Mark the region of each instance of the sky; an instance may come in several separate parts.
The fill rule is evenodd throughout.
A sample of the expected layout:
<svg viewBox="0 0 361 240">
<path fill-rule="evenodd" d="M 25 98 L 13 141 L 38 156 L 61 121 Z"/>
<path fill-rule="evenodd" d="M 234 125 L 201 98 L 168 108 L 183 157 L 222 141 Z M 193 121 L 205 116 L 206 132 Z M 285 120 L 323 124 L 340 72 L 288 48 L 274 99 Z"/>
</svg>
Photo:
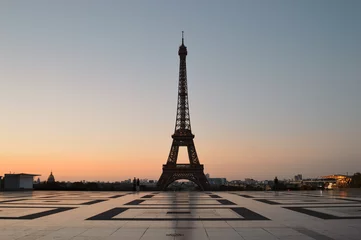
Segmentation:
<svg viewBox="0 0 361 240">
<path fill-rule="evenodd" d="M 185 44 L 188 48 L 187 67 L 191 123 L 196 149 L 201 163 L 210 177 L 225 177 L 229 180 L 249 178 L 259 179 L 290 178 L 299 173 L 306 177 L 314 177 L 331 174 L 351 174 L 361 170 L 361 1 L 312 0 L 296 1 L 241 1 L 237 0 L 219 1 L 110 1 L 77 0 L 56 1 L 36 0 L 30 1 L 2 0 L 0 7 L 0 175 L 11 172 L 41 174 L 40 180 L 46 180 L 51 170 L 58 181 L 118 181 L 135 177 L 158 180 L 168 156 L 175 125 L 179 63 L 178 48 L 181 43 L 181 31 L 185 32 Z M 186 150 L 181 148 L 178 163 L 187 162 Z"/>
</svg>

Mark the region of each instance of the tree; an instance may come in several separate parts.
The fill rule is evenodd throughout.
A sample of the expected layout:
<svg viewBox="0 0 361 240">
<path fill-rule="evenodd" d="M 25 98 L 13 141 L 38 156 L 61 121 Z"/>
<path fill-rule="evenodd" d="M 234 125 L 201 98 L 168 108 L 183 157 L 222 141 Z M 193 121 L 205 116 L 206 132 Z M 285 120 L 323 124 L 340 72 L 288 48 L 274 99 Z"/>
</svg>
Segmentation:
<svg viewBox="0 0 361 240">
<path fill-rule="evenodd" d="M 356 173 L 352 176 L 351 184 L 350 185 L 351 187 L 360 188 L 361 186 L 361 173 L 358 172 Z"/>
</svg>

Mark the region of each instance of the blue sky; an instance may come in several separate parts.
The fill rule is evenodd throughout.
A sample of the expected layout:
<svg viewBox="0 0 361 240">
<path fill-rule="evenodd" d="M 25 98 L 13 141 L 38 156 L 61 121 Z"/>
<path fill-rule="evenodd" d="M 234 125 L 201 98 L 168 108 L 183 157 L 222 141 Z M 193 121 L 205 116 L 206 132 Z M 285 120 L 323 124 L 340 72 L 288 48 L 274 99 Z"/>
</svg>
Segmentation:
<svg viewBox="0 0 361 240">
<path fill-rule="evenodd" d="M 170 136 L 174 129 L 179 61 L 177 52 L 181 39 L 181 31 L 185 31 L 185 44 L 188 48 L 187 68 L 192 129 L 196 137 L 195 142 L 201 161 L 212 176 L 226 176 L 232 179 L 248 177 L 271 178 L 275 175 L 287 177 L 300 172 L 307 176 L 358 171 L 361 154 L 361 46 L 361 1 L 77 1 L 1 1 L 0 7 L 0 107 L 2 114 L 0 121 L 0 156 L 7 164 L 2 171 L 21 171 L 22 162 L 42 158 L 42 167 L 39 171 L 45 175 L 51 169 L 65 178 L 72 178 L 55 167 L 62 162 L 73 162 L 72 155 L 85 160 L 91 158 L 91 163 L 119 163 L 121 167 L 129 164 L 126 159 L 138 159 L 138 164 L 149 165 L 149 173 L 141 173 L 150 178 L 157 178 L 167 157 L 171 142 Z M 106 179 L 109 174 L 92 172 L 83 178 Z M 108 179 L 126 178 L 128 173 L 124 172 L 117 176 L 112 174 Z"/>
</svg>

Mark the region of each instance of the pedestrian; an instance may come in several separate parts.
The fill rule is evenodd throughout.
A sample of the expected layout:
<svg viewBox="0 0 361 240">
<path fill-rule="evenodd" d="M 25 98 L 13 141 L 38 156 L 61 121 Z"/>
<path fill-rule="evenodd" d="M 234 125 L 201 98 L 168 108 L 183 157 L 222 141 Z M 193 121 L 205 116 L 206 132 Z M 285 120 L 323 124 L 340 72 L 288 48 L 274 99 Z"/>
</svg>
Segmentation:
<svg viewBox="0 0 361 240">
<path fill-rule="evenodd" d="M 140 190 L 140 182 L 139 177 L 136 182 L 136 189 L 138 193 Z"/>
<path fill-rule="evenodd" d="M 134 176 L 133 183 L 133 190 L 135 193 L 136 189 L 136 179 Z"/>
<path fill-rule="evenodd" d="M 278 189 L 278 180 L 277 175 L 274 180 L 274 190 L 277 191 Z"/>
</svg>

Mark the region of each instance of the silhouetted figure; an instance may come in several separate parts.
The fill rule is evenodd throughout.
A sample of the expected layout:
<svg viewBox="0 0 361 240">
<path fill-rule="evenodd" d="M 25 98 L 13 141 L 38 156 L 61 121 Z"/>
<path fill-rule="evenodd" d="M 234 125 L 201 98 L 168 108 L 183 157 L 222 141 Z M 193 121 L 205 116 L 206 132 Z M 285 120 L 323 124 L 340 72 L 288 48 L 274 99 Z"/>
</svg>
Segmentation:
<svg viewBox="0 0 361 240">
<path fill-rule="evenodd" d="M 136 189 L 138 193 L 140 190 L 140 182 L 139 177 L 136 182 Z"/>
<path fill-rule="evenodd" d="M 278 180 L 277 175 L 274 180 L 274 190 L 277 191 L 278 189 Z"/>
<path fill-rule="evenodd" d="M 133 183 L 133 191 L 136 191 L 136 178 L 134 176 Z"/>
</svg>

